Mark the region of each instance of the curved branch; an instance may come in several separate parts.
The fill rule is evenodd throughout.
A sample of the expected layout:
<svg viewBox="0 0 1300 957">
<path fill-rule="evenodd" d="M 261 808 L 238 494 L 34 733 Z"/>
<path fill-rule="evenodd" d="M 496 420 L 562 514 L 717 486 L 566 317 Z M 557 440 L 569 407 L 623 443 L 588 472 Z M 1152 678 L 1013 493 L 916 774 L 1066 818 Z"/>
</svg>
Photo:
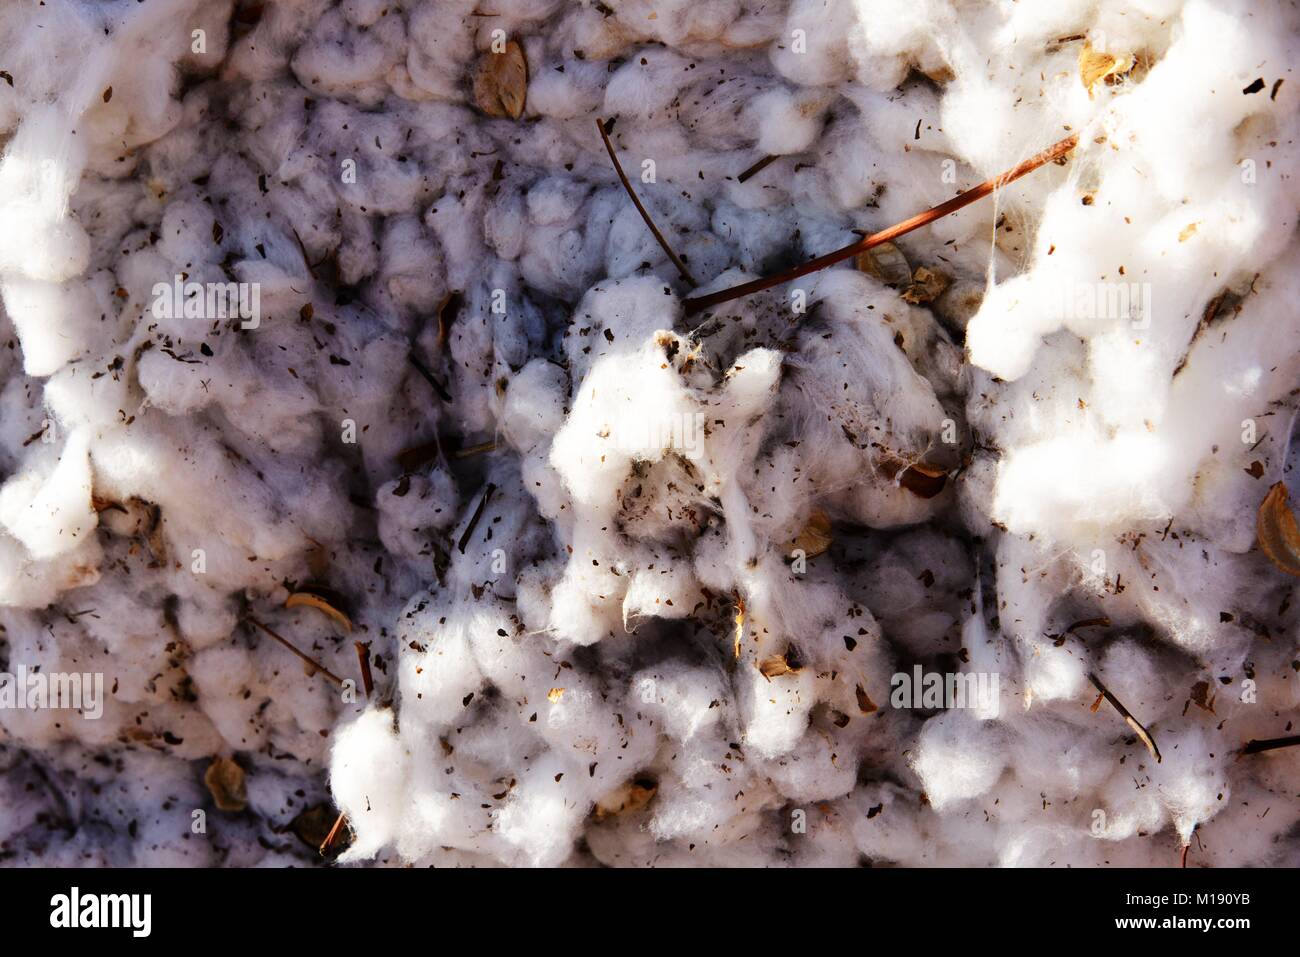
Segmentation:
<svg viewBox="0 0 1300 957">
<path fill-rule="evenodd" d="M 702 296 L 684 300 L 685 315 L 690 316 L 717 305 L 765 290 L 830 266 L 931 223 L 974 202 L 1042 166 L 1062 157 L 1077 146 L 1078 134 L 1073 134 L 1015 167 L 964 192 L 949 200 L 886 229 L 870 235 L 842 248 L 775 275 L 758 279 Z"/>
</svg>

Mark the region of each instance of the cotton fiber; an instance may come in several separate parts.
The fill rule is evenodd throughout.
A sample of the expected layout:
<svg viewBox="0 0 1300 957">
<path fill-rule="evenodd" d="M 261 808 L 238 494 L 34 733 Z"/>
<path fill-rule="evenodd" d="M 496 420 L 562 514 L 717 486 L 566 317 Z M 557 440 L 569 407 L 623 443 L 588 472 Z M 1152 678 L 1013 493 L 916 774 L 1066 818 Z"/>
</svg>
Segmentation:
<svg viewBox="0 0 1300 957">
<path fill-rule="evenodd" d="M 1275 482 L 1297 495 L 1295 413 L 1300 374 L 1297 12 L 1282 0 L 1101 0 L 1061 3 L 931 0 L 495 0 L 306 0 L 14 3 L 0 17 L 0 673 L 103 676 L 104 706 L 0 707 L 0 856 L 11 863 L 114 866 L 1166 866 L 1300 864 L 1297 750 L 1270 746 L 1300 720 L 1296 581 L 1258 546 L 1257 514 Z M 1070 135 L 1075 148 L 980 201 L 846 261 L 704 309 L 695 300 L 835 251 L 1013 167 Z"/>
</svg>

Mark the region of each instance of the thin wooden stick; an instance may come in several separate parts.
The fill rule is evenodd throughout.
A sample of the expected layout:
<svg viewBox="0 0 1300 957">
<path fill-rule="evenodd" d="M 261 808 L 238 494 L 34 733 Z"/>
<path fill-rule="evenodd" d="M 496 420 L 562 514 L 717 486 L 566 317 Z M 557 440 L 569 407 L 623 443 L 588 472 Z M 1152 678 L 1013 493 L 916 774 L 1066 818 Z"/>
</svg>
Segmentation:
<svg viewBox="0 0 1300 957">
<path fill-rule="evenodd" d="M 774 155 L 767 155 L 749 167 L 737 176 L 737 181 L 742 184 L 765 169 L 771 164 L 781 157 Z"/>
<path fill-rule="evenodd" d="M 460 553 L 464 554 L 467 545 L 480 520 L 487 505 L 496 490 L 495 484 L 488 483 L 484 493 L 470 521 L 458 542 L 457 546 Z"/>
<path fill-rule="evenodd" d="M 732 300 L 765 290 L 830 266 L 927 225 L 980 199 L 1048 163 L 1062 157 L 1077 146 L 1078 135 L 1074 134 L 1007 171 L 968 190 L 949 200 L 886 229 L 863 238 L 847 246 L 772 276 L 762 278 L 702 296 L 686 299 L 683 303 L 687 317 Z"/>
<path fill-rule="evenodd" d="M 320 663 L 304 653 L 286 639 L 255 618 L 246 615 L 245 620 L 259 628 L 281 644 L 306 663 L 310 665 L 318 672 L 335 684 L 342 686 L 343 680 L 331 672 Z"/>
<path fill-rule="evenodd" d="M 373 677 L 371 669 L 368 645 L 360 641 L 354 641 L 354 647 L 359 661 L 364 693 L 368 699 L 372 694 L 374 689 Z"/>
<path fill-rule="evenodd" d="M 1282 748 L 1300 745 L 1300 735 L 1271 739 L 1251 739 L 1242 749 L 1242 754 L 1246 755 L 1259 753 Z"/>
<path fill-rule="evenodd" d="M 341 812 L 324 841 L 319 848 L 319 852 L 323 855 L 334 841 L 345 822 L 346 816 Z"/>
<path fill-rule="evenodd" d="M 479 454 L 491 452 L 497 450 L 498 444 L 495 440 L 485 442 L 466 447 L 459 450 L 453 453 L 455 458 L 460 459 L 468 458 Z"/>
<path fill-rule="evenodd" d="M 643 220 L 663 250 L 672 262 L 684 280 L 693 288 L 699 285 L 682 261 L 670 246 L 651 218 L 635 192 L 618 159 L 602 119 L 597 118 L 596 122 L 606 150 L 626 191 L 634 203 Z"/>
<path fill-rule="evenodd" d="M 452 397 L 445 387 L 421 361 L 411 351 L 408 355 L 408 361 L 431 386 L 440 399 L 445 402 L 452 402 Z"/>
<path fill-rule="evenodd" d="M 1101 694 L 1116 710 L 1144 743 L 1157 762 L 1161 763 L 1161 756 L 1153 737 L 1145 728 L 1128 710 L 1101 682 L 1095 674 L 1089 673 L 1088 678 Z"/>
</svg>

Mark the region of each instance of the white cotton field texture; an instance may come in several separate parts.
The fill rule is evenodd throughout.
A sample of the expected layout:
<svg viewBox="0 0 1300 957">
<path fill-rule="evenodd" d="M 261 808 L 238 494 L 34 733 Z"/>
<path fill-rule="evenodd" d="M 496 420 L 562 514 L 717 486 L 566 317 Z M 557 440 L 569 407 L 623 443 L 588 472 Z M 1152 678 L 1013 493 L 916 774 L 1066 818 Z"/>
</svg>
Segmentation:
<svg viewBox="0 0 1300 957">
<path fill-rule="evenodd" d="M 12 0 L 0 7 L 0 852 L 7 863 L 99 865 L 740 865 L 1300 865 L 1300 542 L 1290 511 L 1300 373 L 1300 243 L 1297 238 L 1300 11 L 1281 0 L 49 0 Z M 830 267 L 701 309 L 691 299 L 792 268 L 943 202 L 1071 137 L 1060 156 L 958 211 Z M 663 242 L 648 227 L 607 153 L 602 133 Z"/>
</svg>

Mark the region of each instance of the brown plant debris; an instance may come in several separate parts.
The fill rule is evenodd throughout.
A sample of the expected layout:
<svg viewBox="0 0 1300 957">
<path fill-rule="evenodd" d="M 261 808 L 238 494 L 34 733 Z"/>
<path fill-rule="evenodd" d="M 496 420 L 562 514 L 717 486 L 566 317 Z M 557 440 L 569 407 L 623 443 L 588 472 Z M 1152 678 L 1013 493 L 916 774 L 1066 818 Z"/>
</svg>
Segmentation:
<svg viewBox="0 0 1300 957">
<path fill-rule="evenodd" d="M 1252 739 L 1245 744 L 1241 751 L 1241 755 L 1248 755 L 1300 745 L 1300 735 L 1271 739 Z"/>
<path fill-rule="evenodd" d="M 858 270 L 872 276 L 885 285 L 893 287 L 908 287 L 912 282 L 912 269 L 905 256 L 898 246 L 891 242 L 885 242 L 872 249 L 865 250 L 855 257 L 855 265 Z"/>
<path fill-rule="evenodd" d="M 797 651 L 792 645 L 782 654 L 770 656 L 760 661 L 758 666 L 761 674 L 770 681 L 774 677 L 798 672 L 803 667 Z"/>
<path fill-rule="evenodd" d="M 527 61 L 521 46 L 516 40 L 509 40 L 502 52 L 489 51 L 481 56 L 475 68 L 472 86 L 473 101 L 482 112 L 491 117 L 517 119 L 521 117 L 525 107 L 528 78 Z"/>
<path fill-rule="evenodd" d="M 737 177 L 737 181 L 742 184 L 765 169 L 771 164 L 780 158 L 778 155 L 767 155 L 762 158 L 742 172 Z"/>
<path fill-rule="evenodd" d="M 1294 513 L 1288 505 L 1288 491 L 1284 483 L 1278 481 L 1270 488 L 1259 509 L 1257 519 L 1257 539 L 1262 551 L 1279 570 L 1300 578 L 1300 533 Z"/>
<path fill-rule="evenodd" d="M 687 299 L 682 305 L 688 317 L 715 306 L 762 291 L 828 267 L 898 238 L 977 201 L 1042 166 L 1062 159 L 1078 145 L 1078 134 L 1073 134 L 1012 168 L 932 208 L 878 232 L 862 238 L 842 248 L 779 273 L 708 294 Z"/>
<path fill-rule="evenodd" d="M 1111 83 L 1129 72 L 1135 64 L 1135 58 L 1130 54 L 1118 56 L 1094 49 L 1090 42 L 1086 42 L 1079 52 L 1078 63 L 1081 81 L 1089 95 L 1089 99 L 1093 98 L 1095 86 L 1100 82 Z"/>
<path fill-rule="evenodd" d="M 247 806 L 247 795 L 244 769 L 232 759 L 223 757 L 215 757 L 205 772 L 204 782 L 217 808 L 222 811 L 231 812 L 243 811 Z"/>
<path fill-rule="evenodd" d="M 374 685 L 369 652 L 369 643 L 355 641 L 354 646 L 358 658 L 364 693 L 368 699 L 374 692 Z"/>
<path fill-rule="evenodd" d="M 807 559 L 812 559 L 826 552 L 833 542 L 830 519 L 824 511 L 816 508 L 810 515 L 807 523 L 792 542 L 793 549 L 802 551 Z"/>
<path fill-rule="evenodd" d="M 346 614 L 329 601 L 325 595 L 312 591 L 293 591 L 285 601 L 284 608 L 289 609 L 303 607 L 313 608 L 323 613 L 340 625 L 344 630 L 350 633 L 353 628 L 351 620 Z"/>
<path fill-rule="evenodd" d="M 300 659 L 307 666 L 308 674 L 320 674 L 328 680 L 337 685 L 341 686 L 344 681 L 317 661 L 304 653 L 286 639 L 258 620 L 250 616 L 245 616 L 245 620 L 261 630 L 285 647 Z"/>
<path fill-rule="evenodd" d="M 618 159 L 605 122 L 598 117 L 596 123 L 604 145 L 623 187 L 633 202 L 641 217 L 662 249 L 676 268 L 684 281 L 693 288 L 699 285 L 684 263 L 671 247 L 652 219 L 631 185 Z"/>
<path fill-rule="evenodd" d="M 594 813 L 598 821 L 614 816 L 634 813 L 648 805 L 657 792 L 657 782 L 647 778 L 637 778 L 623 784 L 597 802 Z"/>
<path fill-rule="evenodd" d="M 913 273 L 911 281 L 901 294 L 903 299 L 907 302 L 914 305 L 930 303 L 943 294 L 950 284 L 950 279 L 943 273 L 923 266 L 917 268 Z"/>
<path fill-rule="evenodd" d="M 495 484 L 488 482 L 484 493 L 469 523 L 457 544 L 458 550 L 463 555 L 469 541 L 481 519 L 485 509 L 496 490 Z"/>
<path fill-rule="evenodd" d="M 1157 762 L 1161 763 L 1161 756 L 1155 741 L 1148 731 L 1108 689 L 1104 686 L 1096 675 L 1090 672 L 1088 676 L 1090 681 L 1100 693 L 1120 714 L 1126 722 L 1144 744 Z"/>
</svg>

